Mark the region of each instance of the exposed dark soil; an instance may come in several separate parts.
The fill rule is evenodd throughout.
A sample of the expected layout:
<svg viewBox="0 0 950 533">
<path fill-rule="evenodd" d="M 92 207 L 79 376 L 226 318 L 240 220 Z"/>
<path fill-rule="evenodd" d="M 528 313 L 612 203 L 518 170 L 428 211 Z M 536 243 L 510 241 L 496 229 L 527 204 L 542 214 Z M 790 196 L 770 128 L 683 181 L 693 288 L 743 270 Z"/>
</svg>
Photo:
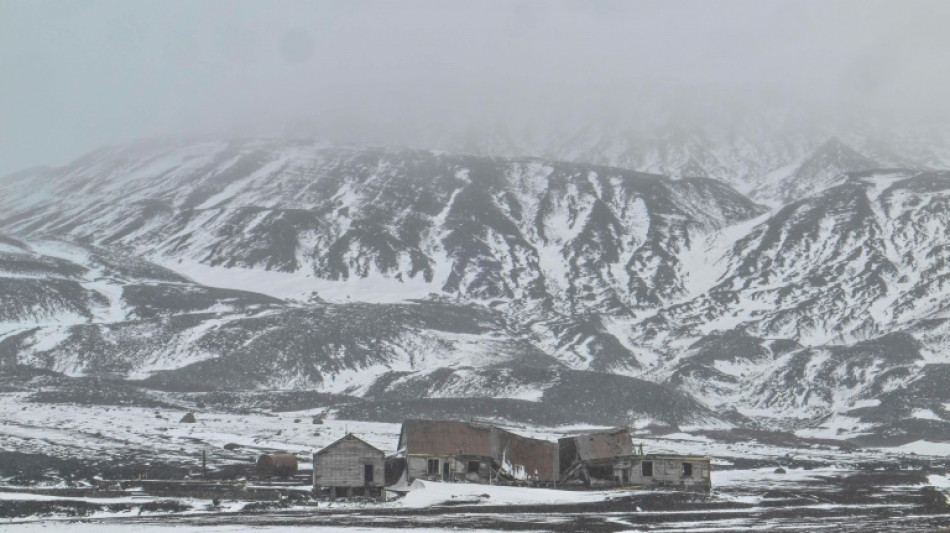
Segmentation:
<svg viewBox="0 0 950 533">
<path fill-rule="evenodd" d="M 0 518 L 7 519 L 34 517 L 84 517 L 99 512 L 117 513 L 122 512 L 153 513 L 180 513 L 191 509 L 190 506 L 174 500 L 137 503 L 100 504 L 83 501 L 45 501 L 23 500 L 12 501 L 8 500 L 0 500 Z"/>
<path fill-rule="evenodd" d="M 209 506 L 208 513 L 181 515 L 182 508 L 167 502 L 120 506 L 78 502 L 15 502 L 0 508 L 0 517 L 48 516 L 81 517 L 96 511 L 119 512 L 140 507 L 143 513 L 109 520 L 132 527 L 146 523 L 180 524 L 187 527 L 230 524 L 254 528 L 263 527 L 428 528 L 469 530 L 475 528 L 499 531 L 533 531 L 613 533 L 623 531 L 686 531 L 700 527 L 724 531 L 771 530 L 805 531 L 824 528 L 846 533 L 871 532 L 937 531 L 950 527 L 950 506 L 945 492 L 927 485 L 929 475 L 935 473 L 946 475 L 949 470 L 943 468 L 929 470 L 874 470 L 833 472 L 815 478 L 784 484 L 780 487 L 729 486 L 706 493 L 663 492 L 624 494 L 601 502 L 549 505 L 462 505 L 431 507 L 418 509 L 381 507 L 371 503 L 356 507 L 294 509 L 289 500 L 249 502 L 240 512 L 215 512 Z M 738 496 L 758 496 L 756 503 L 749 503 Z M 170 513 L 160 517 L 150 513 Z"/>
</svg>

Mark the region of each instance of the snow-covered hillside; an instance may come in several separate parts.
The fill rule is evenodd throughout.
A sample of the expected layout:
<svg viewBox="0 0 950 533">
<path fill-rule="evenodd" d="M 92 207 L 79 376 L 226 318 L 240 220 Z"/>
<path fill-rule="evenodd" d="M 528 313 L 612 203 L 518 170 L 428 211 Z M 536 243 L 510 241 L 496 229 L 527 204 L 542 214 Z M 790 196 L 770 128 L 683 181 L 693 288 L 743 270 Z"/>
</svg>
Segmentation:
<svg viewBox="0 0 950 533">
<path fill-rule="evenodd" d="M 484 414 L 502 399 L 513 410 L 552 405 L 570 419 L 585 409 L 606 421 L 743 423 L 743 415 L 814 426 L 814 431 L 852 431 L 898 424 L 905 418 L 928 420 L 924 433 L 950 420 L 941 390 L 909 403 L 898 391 L 925 383 L 950 366 L 946 284 L 950 271 L 946 256 L 950 173 L 918 170 L 866 170 L 877 162 L 834 139 L 801 158 L 765 197 L 794 200 L 771 212 L 720 181 L 707 178 L 673 178 L 602 166 L 524 158 L 509 159 L 414 150 L 342 148 L 304 142 L 142 143 L 97 151 L 65 167 L 24 172 L 0 180 L 0 240 L 3 309 L 0 368 L 18 372 L 51 371 L 70 376 L 106 376 L 164 390 L 308 390 L 363 398 L 378 411 L 408 409 L 422 398 L 441 413 L 463 405 Z"/>
</svg>

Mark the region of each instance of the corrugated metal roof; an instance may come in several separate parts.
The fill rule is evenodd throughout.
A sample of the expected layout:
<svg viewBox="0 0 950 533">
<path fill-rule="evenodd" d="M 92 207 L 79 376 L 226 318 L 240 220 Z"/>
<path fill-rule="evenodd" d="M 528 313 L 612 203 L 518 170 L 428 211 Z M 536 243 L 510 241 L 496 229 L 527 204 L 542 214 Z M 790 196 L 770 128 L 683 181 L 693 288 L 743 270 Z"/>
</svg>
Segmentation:
<svg viewBox="0 0 950 533">
<path fill-rule="evenodd" d="M 619 456 L 636 454 L 632 436 L 628 429 L 622 428 L 613 431 L 580 435 L 574 437 L 577 447 L 577 451 L 581 460 L 587 461 Z"/>
<path fill-rule="evenodd" d="M 539 481 L 552 481 L 556 479 L 556 473 L 558 469 L 556 464 L 558 452 L 557 443 L 528 438 L 508 432 L 508 456 L 511 463 L 524 465 L 528 476 L 536 476 Z"/>
<path fill-rule="evenodd" d="M 496 451 L 498 450 L 497 437 L 490 427 L 455 421 L 407 420 L 403 424 L 400 440 L 400 450 L 404 449 L 408 455 L 428 455 L 435 456 L 458 455 L 472 455 L 497 457 Z"/>
<path fill-rule="evenodd" d="M 510 463 L 524 466 L 527 473 L 533 477 L 537 471 L 538 479 L 544 481 L 554 480 L 557 472 L 557 443 L 524 437 L 498 427 L 457 421 L 408 420 L 403 423 L 399 446 L 400 451 L 410 455 L 448 456 L 455 455 L 472 455 L 490 457 L 500 465 L 505 455 Z"/>
</svg>

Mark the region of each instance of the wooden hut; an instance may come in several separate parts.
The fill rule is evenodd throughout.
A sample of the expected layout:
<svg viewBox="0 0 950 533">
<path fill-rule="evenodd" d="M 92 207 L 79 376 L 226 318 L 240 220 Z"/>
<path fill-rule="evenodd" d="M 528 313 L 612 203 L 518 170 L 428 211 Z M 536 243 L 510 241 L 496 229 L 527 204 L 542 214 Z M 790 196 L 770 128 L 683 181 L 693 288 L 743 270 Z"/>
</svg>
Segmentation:
<svg viewBox="0 0 950 533">
<path fill-rule="evenodd" d="M 352 434 L 347 435 L 314 454 L 313 459 L 313 485 L 315 490 L 328 491 L 331 498 L 370 497 L 380 499 L 385 499 L 385 453 Z"/>
<path fill-rule="evenodd" d="M 673 488 L 692 490 L 711 490 L 710 457 L 664 454 L 643 454 L 641 446 L 639 453 L 627 428 L 610 431 L 565 437 L 559 440 L 560 462 L 561 467 L 560 482 L 563 486 L 607 487 Z"/>
</svg>

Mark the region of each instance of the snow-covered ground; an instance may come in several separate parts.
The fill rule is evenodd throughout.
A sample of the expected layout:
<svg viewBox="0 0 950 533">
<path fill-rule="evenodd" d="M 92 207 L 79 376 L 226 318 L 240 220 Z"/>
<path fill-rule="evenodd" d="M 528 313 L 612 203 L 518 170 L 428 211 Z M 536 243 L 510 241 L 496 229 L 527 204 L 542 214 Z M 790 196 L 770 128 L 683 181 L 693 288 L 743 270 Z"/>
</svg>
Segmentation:
<svg viewBox="0 0 950 533">
<path fill-rule="evenodd" d="M 676 433 L 638 436 L 647 452 L 707 455 L 713 457 L 713 493 L 689 497 L 643 491 L 572 491 L 446 483 L 418 482 L 406 496 L 383 503 L 314 502 L 252 512 L 245 501 L 226 501 L 216 508 L 209 499 L 174 498 L 180 510 L 143 509 L 143 504 L 161 505 L 165 499 L 139 496 L 60 496 L 47 489 L 65 487 L 63 483 L 48 484 L 38 489 L 12 485 L 12 479 L 0 479 L 0 502 L 12 505 L 116 506 L 89 510 L 78 524 L 58 509 L 50 515 L 0 519 L 0 530 L 17 532 L 54 531 L 103 533 L 133 531 L 164 533 L 170 528 L 208 532 L 248 530 L 390 531 L 404 523 L 431 531 L 456 530 L 585 530 L 586 523 L 597 524 L 593 531 L 650 531 L 769 530 L 770 515 L 778 505 L 787 513 L 802 513 L 792 523 L 808 529 L 818 523 L 798 518 L 825 515 L 836 517 L 827 524 L 844 524 L 856 514 L 884 521 L 881 531 L 890 531 L 890 515 L 915 513 L 924 487 L 931 486 L 941 494 L 950 493 L 950 475 L 946 468 L 925 473 L 918 470 L 880 471 L 878 464 L 946 462 L 946 456 L 925 457 L 925 453 L 941 454 L 945 451 L 939 443 L 913 443 L 900 448 L 845 451 L 834 445 L 783 446 L 748 440 L 721 440 L 686 426 Z M 203 450 L 211 468 L 234 463 L 250 464 L 264 451 L 294 452 L 307 469 L 309 455 L 351 431 L 388 454 L 395 451 L 401 424 L 338 420 L 324 408 L 278 413 L 258 409 L 246 414 L 195 408 L 197 423 L 179 423 L 186 411 L 156 408 L 30 403 L 26 393 L 0 393 L 0 450 L 43 454 L 58 458 L 101 458 L 138 463 L 159 461 L 198 467 Z M 554 440 L 567 434 L 601 429 L 593 426 L 528 427 L 508 426 L 521 435 Z M 871 475 L 877 484 L 867 498 L 851 502 L 849 478 Z M 525 509 L 517 513 L 494 512 L 500 508 Z M 233 451 L 223 449 L 229 442 L 241 446 Z M 167 400 L 187 401 L 170 393 Z M 311 423 L 316 416 L 323 417 L 323 424 Z"/>
<path fill-rule="evenodd" d="M 325 413 L 325 409 L 280 413 L 239 414 L 220 412 L 196 411 L 197 423 L 179 423 L 186 411 L 157 408 L 86 405 L 64 405 L 32 403 L 25 400 L 27 394 L 3 394 L 0 412 L 0 449 L 65 457 L 99 457 L 120 456 L 136 453 L 172 461 L 184 460 L 198 464 L 202 450 L 227 462 L 256 460 L 257 455 L 263 451 L 283 451 L 297 454 L 304 458 L 341 437 L 347 432 L 354 432 L 371 444 L 387 451 L 394 451 L 400 427 L 396 424 L 336 420 L 329 418 L 321 425 L 312 424 L 312 418 Z M 236 444 L 241 447 L 231 452 L 224 449 L 224 444 Z"/>
<path fill-rule="evenodd" d="M 401 427 L 399 422 L 385 423 L 335 419 L 325 408 L 288 412 L 259 411 L 244 414 L 195 409 L 197 423 L 179 423 L 186 411 L 139 407 L 31 403 L 25 393 L 0 393 L 0 450 L 45 454 L 56 457 L 117 458 L 135 456 L 144 461 L 146 457 L 198 465 L 202 451 L 207 452 L 211 468 L 221 464 L 254 461 L 259 453 L 275 451 L 294 453 L 303 459 L 351 431 L 386 453 L 394 453 Z M 691 433 L 686 427 L 682 432 L 656 436 L 647 434 L 637 439 L 649 453 L 674 453 L 712 456 L 714 464 L 729 465 L 736 458 L 767 461 L 779 458 L 791 458 L 835 464 L 894 459 L 911 455 L 947 457 L 947 444 L 920 441 L 895 448 L 845 452 L 833 445 L 813 444 L 806 448 L 761 443 L 754 440 L 722 441 Z M 532 427 L 515 425 L 508 428 L 524 436 L 555 440 L 567 434 L 596 430 L 597 426 Z M 723 483 L 728 478 L 725 473 L 715 473 L 714 484 Z M 324 424 L 312 424 L 312 418 L 324 415 Z M 226 443 L 239 445 L 236 450 L 224 450 Z"/>
<path fill-rule="evenodd" d="M 416 481 L 406 497 L 392 503 L 397 507 L 420 508 L 442 505 L 553 505 L 598 502 L 632 494 L 632 491 L 594 491 L 586 492 L 549 489 L 497 486 L 488 486 L 476 484 L 431 482 Z"/>
<path fill-rule="evenodd" d="M 263 533 L 298 532 L 302 530 L 317 531 L 324 533 L 349 533 L 360 532 L 391 533 L 404 532 L 405 528 L 384 528 L 374 527 L 342 528 L 323 526 L 316 528 L 302 528 L 298 526 L 287 525 L 275 526 L 255 526 L 251 529 L 246 525 L 221 525 L 183 526 L 179 524 L 166 525 L 158 524 L 139 524 L 117 523 L 113 524 L 97 522 L 88 523 L 78 522 L 36 522 L 32 523 L 10 524 L 4 525 L 4 530 L 13 533 L 48 533 L 54 531 L 62 531 L 66 533 L 127 533 L 135 531 L 143 533 L 181 533 L 191 531 L 199 531 L 203 533 L 244 533 L 250 530 L 259 531 Z M 451 528 L 427 528 L 425 530 L 434 533 L 457 533 L 457 529 Z M 494 531 L 486 529 L 476 529 L 468 531 L 475 533 Z"/>
</svg>

